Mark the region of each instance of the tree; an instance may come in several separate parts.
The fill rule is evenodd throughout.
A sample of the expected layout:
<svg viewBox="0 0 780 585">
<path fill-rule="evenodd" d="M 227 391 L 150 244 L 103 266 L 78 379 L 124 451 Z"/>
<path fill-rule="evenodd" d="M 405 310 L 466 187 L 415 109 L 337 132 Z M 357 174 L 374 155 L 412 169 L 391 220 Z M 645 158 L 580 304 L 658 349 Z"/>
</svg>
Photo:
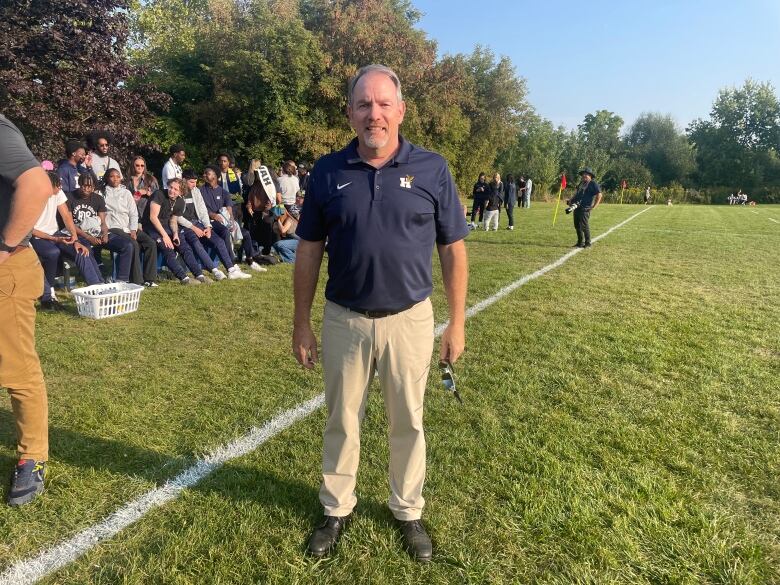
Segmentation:
<svg viewBox="0 0 780 585">
<path fill-rule="evenodd" d="M 695 146 L 701 184 L 707 185 L 731 185 L 750 190 L 765 184 L 780 184 L 780 161 L 777 156 L 780 151 L 780 103 L 771 83 L 757 83 L 748 79 L 741 88 L 729 88 L 721 90 L 713 105 L 709 120 L 696 120 L 688 128 L 689 139 Z"/>
<path fill-rule="evenodd" d="M 544 192 L 559 180 L 561 169 L 561 157 L 567 135 L 562 127 L 554 128 L 552 122 L 535 115 L 528 117 L 510 146 L 500 152 L 496 161 L 496 167 L 503 170 L 505 174 L 510 172 L 517 176 L 524 174 L 531 177 L 535 182 L 540 192 Z"/>
<path fill-rule="evenodd" d="M 652 180 L 656 185 L 665 186 L 675 182 L 682 184 L 686 182 L 695 169 L 694 152 L 685 135 L 679 131 L 672 116 L 653 113 L 644 113 L 636 120 L 627 133 L 625 140 L 629 156 L 640 163 L 652 173 Z"/>
<path fill-rule="evenodd" d="M 69 0 L 65 2 L 50 0 L 27 0 L 20 2 L 3 2 L 0 6 L 0 84 L 6 91 L 3 113 L 20 127 L 33 151 L 40 157 L 57 159 L 62 156 L 64 138 L 82 137 L 97 127 L 110 131 L 119 144 L 132 146 L 138 143 L 138 121 L 149 117 L 148 102 L 164 107 L 166 97 L 142 84 L 128 85 L 127 81 L 132 77 L 142 78 L 139 71 L 127 62 L 125 51 L 128 34 L 128 0 Z"/>
</svg>

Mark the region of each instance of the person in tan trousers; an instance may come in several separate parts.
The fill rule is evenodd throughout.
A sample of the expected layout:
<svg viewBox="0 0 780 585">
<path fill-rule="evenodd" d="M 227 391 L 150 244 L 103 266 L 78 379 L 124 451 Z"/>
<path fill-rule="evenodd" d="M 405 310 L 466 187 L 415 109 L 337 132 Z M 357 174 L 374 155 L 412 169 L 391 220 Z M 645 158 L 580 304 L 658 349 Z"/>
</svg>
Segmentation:
<svg viewBox="0 0 780 585">
<path fill-rule="evenodd" d="M 9 120 L 0 114 L 0 317 L 0 385 L 8 389 L 15 418 L 19 459 L 13 474 L 7 500 L 10 506 L 20 506 L 34 499 L 43 489 L 45 463 L 48 458 L 48 407 L 45 383 L 35 347 L 35 300 L 43 294 L 43 270 L 36 254 L 29 245 L 32 229 L 42 212 L 52 190 L 49 177 L 29 150 L 21 133 Z"/>
<path fill-rule="evenodd" d="M 358 502 L 355 493 L 360 446 L 360 429 L 368 390 L 376 370 L 380 380 L 390 427 L 389 506 L 398 522 L 406 547 L 415 559 L 424 563 L 432 559 L 432 543 L 421 521 L 426 461 L 423 422 L 423 401 L 434 343 L 434 322 L 431 301 L 433 248 L 438 250 L 451 319 L 441 338 L 441 360 L 456 361 L 464 349 L 465 298 L 467 281 L 467 259 L 463 239 L 469 233 L 452 176 L 442 156 L 411 144 L 398 133 L 405 111 L 400 82 L 393 71 L 381 65 L 364 66 L 350 81 L 347 114 L 357 136 L 344 150 L 322 157 L 312 169 L 297 231 L 299 241 L 294 276 L 295 309 L 292 353 L 304 367 L 313 368 L 318 359 L 317 342 L 309 320 L 321 264 L 327 241 L 329 277 L 325 292 L 326 301 L 322 331 L 322 356 L 328 418 L 323 439 L 323 479 L 319 493 L 326 519 L 314 529 L 307 546 L 309 554 L 319 558 L 332 551 Z"/>
</svg>

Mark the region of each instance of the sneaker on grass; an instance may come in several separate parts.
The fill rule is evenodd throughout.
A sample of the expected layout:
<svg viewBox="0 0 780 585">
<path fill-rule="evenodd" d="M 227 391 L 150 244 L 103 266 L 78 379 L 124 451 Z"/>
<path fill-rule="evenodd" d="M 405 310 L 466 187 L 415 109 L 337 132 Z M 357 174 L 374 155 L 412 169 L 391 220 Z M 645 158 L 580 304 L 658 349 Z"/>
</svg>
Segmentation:
<svg viewBox="0 0 780 585">
<path fill-rule="evenodd" d="M 11 506 L 20 506 L 28 503 L 34 499 L 44 488 L 45 462 L 28 459 L 20 459 L 11 478 L 11 487 L 8 496 L 8 504 Z"/>
<path fill-rule="evenodd" d="M 241 279 L 250 279 L 252 275 L 242 272 L 238 266 L 234 265 L 228 272 L 227 278 L 232 280 Z"/>
<path fill-rule="evenodd" d="M 253 261 L 250 265 L 249 265 L 251 269 L 256 271 L 259 272 L 267 272 L 268 269 L 260 265 L 256 262 Z"/>
<path fill-rule="evenodd" d="M 196 275 L 196 279 L 199 283 L 204 284 L 212 284 L 213 282 L 210 278 L 202 274 L 201 274 L 197 276 Z"/>
<path fill-rule="evenodd" d="M 181 285 L 188 285 L 192 286 L 199 285 L 202 283 L 200 281 L 193 279 L 188 276 L 187 276 L 180 280 Z"/>
<path fill-rule="evenodd" d="M 212 271 L 213 276 L 216 281 L 221 281 L 227 278 L 227 276 L 218 268 L 214 268 Z"/>
</svg>

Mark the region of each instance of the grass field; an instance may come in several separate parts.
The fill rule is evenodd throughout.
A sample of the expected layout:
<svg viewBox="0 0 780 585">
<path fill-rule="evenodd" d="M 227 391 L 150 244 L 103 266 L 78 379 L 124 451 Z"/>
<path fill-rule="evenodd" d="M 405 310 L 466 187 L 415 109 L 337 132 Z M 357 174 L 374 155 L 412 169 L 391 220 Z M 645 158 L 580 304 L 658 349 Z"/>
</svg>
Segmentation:
<svg viewBox="0 0 780 585">
<path fill-rule="evenodd" d="M 522 287 L 467 321 L 467 351 L 454 370 L 466 405 L 460 407 L 431 377 L 426 409 L 429 466 L 424 517 L 434 540 L 434 563 L 422 567 L 405 556 L 387 506 L 386 422 L 378 386 L 371 394 L 364 424 L 356 519 L 331 558 L 316 563 L 302 554 L 306 539 L 320 513 L 318 494 L 323 408 L 245 455 L 41 582 L 48 583 L 216 584 L 283 583 L 780 583 L 780 238 L 780 208 L 674 206 L 651 209 L 554 270 Z M 176 475 L 206 453 L 321 392 L 321 371 L 303 372 L 290 355 L 292 267 L 279 266 L 250 280 L 194 288 L 171 283 L 144 293 L 138 313 L 112 320 L 88 321 L 69 313 L 38 316 L 38 345 L 50 392 L 51 456 L 45 495 L 20 510 L 0 506 L 0 572 L 96 523 L 127 502 Z M 575 239 L 568 215 L 551 228 L 552 206 L 536 203 L 529 211 L 519 210 L 516 230 L 492 233 L 473 232 L 467 240 L 470 258 L 469 306 L 489 296 L 503 286 L 562 257 Z M 0 469 L 10 470 L 14 461 L 13 421 L 7 398 L 0 403 Z M 594 236 L 635 214 L 641 207 L 604 205 L 590 219 Z M 437 266 L 434 299 L 438 324 L 447 318 Z M 322 300 L 320 291 L 315 312 L 318 327 Z"/>
</svg>

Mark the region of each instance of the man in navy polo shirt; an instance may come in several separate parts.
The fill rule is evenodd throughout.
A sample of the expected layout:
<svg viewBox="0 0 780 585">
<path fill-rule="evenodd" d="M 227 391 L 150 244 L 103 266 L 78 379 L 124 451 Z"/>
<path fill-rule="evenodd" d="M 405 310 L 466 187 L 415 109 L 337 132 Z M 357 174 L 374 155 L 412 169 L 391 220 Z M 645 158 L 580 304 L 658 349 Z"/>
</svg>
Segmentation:
<svg viewBox="0 0 780 585">
<path fill-rule="evenodd" d="M 323 444 L 323 479 L 319 493 L 326 519 L 309 537 L 308 552 L 320 558 L 333 549 L 356 504 L 355 488 L 360 446 L 359 434 L 367 392 L 375 371 L 380 377 L 390 428 L 389 507 L 399 523 L 405 544 L 415 560 L 431 561 L 433 547 L 420 519 L 424 502 L 422 491 L 425 474 L 425 444 L 422 415 L 424 395 L 434 341 L 434 322 L 431 301 L 433 247 L 438 249 L 450 315 L 449 323 L 442 336 L 440 358 L 454 363 L 464 349 L 465 300 L 467 281 L 467 262 L 464 241 L 468 230 L 454 182 L 443 157 L 408 143 L 398 132 L 406 109 L 397 75 L 387 67 L 372 64 L 359 70 L 349 83 L 348 120 L 358 136 L 344 149 L 320 159 L 311 172 L 297 233 L 300 238 L 294 274 L 295 313 L 292 349 L 299 363 L 311 369 L 318 359 L 317 342 L 309 320 L 326 241 L 329 258 L 322 337 L 322 353 L 328 415 Z"/>
<path fill-rule="evenodd" d="M 589 166 L 579 172 L 581 179 L 574 196 L 571 199 L 567 200 L 567 204 L 577 203 L 578 207 L 573 211 L 573 219 L 575 228 L 577 235 L 577 242 L 574 247 L 587 248 L 591 247 L 591 239 L 589 225 L 589 220 L 590 212 L 598 206 L 602 199 L 602 195 L 600 187 L 594 180 L 595 176 L 593 171 Z"/>
</svg>

